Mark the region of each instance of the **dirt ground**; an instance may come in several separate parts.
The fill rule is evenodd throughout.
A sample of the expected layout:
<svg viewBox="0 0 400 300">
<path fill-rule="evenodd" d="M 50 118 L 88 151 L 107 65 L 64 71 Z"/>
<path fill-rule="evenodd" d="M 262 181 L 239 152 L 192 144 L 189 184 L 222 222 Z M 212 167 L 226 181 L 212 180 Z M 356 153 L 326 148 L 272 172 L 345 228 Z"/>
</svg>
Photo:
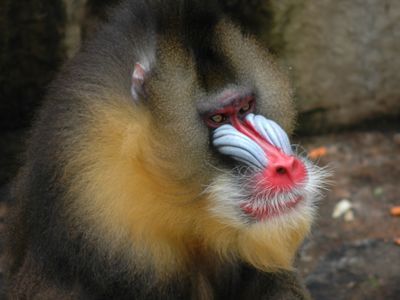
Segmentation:
<svg viewBox="0 0 400 300">
<path fill-rule="evenodd" d="M 400 245 L 395 244 L 394 239 L 400 236 L 400 217 L 392 217 L 389 210 L 400 203 L 400 131 L 382 131 L 352 132 L 301 139 L 301 144 L 308 150 L 318 147 L 326 147 L 326 155 L 320 158 L 319 165 L 329 165 L 333 171 L 332 183 L 326 196 L 319 204 L 319 214 L 311 235 L 306 241 L 300 253 L 298 265 L 300 271 L 306 279 L 306 283 L 315 299 L 347 299 L 400 299 Z M 345 215 L 334 218 L 333 213 L 337 204 L 343 200 L 347 200 L 351 207 Z"/>
<path fill-rule="evenodd" d="M 400 246 L 393 241 L 396 237 L 400 238 L 400 217 L 391 217 L 389 208 L 400 204 L 400 127 L 396 130 L 374 131 L 356 131 L 296 139 L 307 151 L 320 147 L 325 147 L 326 154 L 319 158 L 318 164 L 322 166 L 329 165 L 333 172 L 332 183 L 324 198 L 319 205 L 319 213 L 311 235 L 305 242 L 299 254 L 298 268 L 314 298 L 320 300 L 363 299 L 400 299 Z M 21 142 L 15 142 L 13 135 L 1 137 L 3 155 L 0 159 L 0 175 L 7 176 L 1 173 L 14 172 L 17 161 L 12 154 L 21 148 Z M 345 214 L 336 218 L 332 216 L 337 204 L 347 199 L 348 208 Z M 0 222 L 4 221 L 7 205 L 5 201 L 0 202 Z M 0 186 L 0 199 L 5 199 L 6 185 Z M 0 223 L 0 231 L 4 228 Z"/>
</svg>

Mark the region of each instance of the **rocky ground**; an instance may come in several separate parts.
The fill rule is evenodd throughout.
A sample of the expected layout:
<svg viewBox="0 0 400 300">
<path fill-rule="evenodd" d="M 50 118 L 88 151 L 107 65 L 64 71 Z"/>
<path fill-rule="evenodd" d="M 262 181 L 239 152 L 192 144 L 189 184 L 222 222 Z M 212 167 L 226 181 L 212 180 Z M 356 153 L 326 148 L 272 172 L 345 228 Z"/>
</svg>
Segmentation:
<svg viewBox="0 0 400 300">
<path fill-rule="evenodd" d="M 319 214 L 311 236 L 305 243 L 300 253 L 299 266 L 301 273 L 305 276 L 307 285 L 315 299 L 329 300 L 352 299 L 400 299 L 400 247 L 393 240 L 400 237 L 400 217 L 390 216 L 390 210 L 393 206 L 400 205 L 400 135 L 398 130 L 377 131 L 351 132 L 301 139 L 302 145 L 308 150 L 323 147 L 327 151 L 319 160 L 320 165 L 329 165 L 333 171 L 332 183 L 325 199 L 320 202 Z M 341 216 L 332 217 L 339 202 L 348 204 Z"/>
<path fill-rule="evenodd" d="M 315 299 L 329 300 L 368 299 L 400 299 L 400 246 L 393 241 L 396 237 L 400 238 L 400 217 L 391 217 L 390 210 L 393 206 L 400 205 L 400 123 L 398 128 L 379 131 L 355 131 L 304 138 L 298 136 L 297 141 L 308 151 L 321 149 L 317 164 L 324 166 L 328 165 L 333 170 L 332 183 L 326 196 L 321 202 L 318 217 L 310 238 L 306 240 L 299 255 L 298 267 Z M 18 162 L 16 154 L 22 147 L 23 134 L 13 134 L 0 135 L 1 148 L 0 167 L 0 210 L 0 222 L 4 222 L 4 216 L 7 210 L 6 195 L 6 179 L 15 172 Z M 346 203 L 341 216 L 332 217 L 338 203 Z M 0 232 L 4 226 L 0 224 Z"/>
</svg>

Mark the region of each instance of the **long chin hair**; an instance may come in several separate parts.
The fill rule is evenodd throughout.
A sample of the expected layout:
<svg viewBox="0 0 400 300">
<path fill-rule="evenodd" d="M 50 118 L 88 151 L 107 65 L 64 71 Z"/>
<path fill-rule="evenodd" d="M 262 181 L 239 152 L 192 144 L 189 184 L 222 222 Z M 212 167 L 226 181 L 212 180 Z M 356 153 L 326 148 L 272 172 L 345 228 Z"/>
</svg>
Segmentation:
<svg viewBox="0 0 400 300">
<path fill-rule="evenodd" d="M 221 253 L 229 253 L 233 251 L 228 249 L 223 250 L 224 246 L 228 244 L 235 249 L 237 257 L 262 270 L 269 271 L 280 269 L 290 269 L 296 252 L 301 243 L 309 232 L 316 212 L 316 203 L 322 198 L 322 192 L 325 188 L 330 174 L 329 169 L 316 166 L 303 157 L 301 159 L 306 167 L 308 175 L 305 183 L 294 192 L 304 198 L 293 208 L 273 216 L 257 221 L 245 214 L 240 208 L 240 204 L 248 200 L 249 195 L 246 191 L 246 186 L 252 179 L 242 177 L 248 176 L 249 172 L 243 172 L 239 175 L 227 171 L 216 178 L 212 184 L 208 186 L 207 192 L 213 200 L 209 208 L 211 213 L 228 227 L 235 228 L 235 235 L 222 237 L 223 243 L 217 243 L 217 247 Z M 232 242 L 227 242 L 228 238 L 232 238 Z M 270 194 L 264 193 L 265 198 Z"/>
</svg>

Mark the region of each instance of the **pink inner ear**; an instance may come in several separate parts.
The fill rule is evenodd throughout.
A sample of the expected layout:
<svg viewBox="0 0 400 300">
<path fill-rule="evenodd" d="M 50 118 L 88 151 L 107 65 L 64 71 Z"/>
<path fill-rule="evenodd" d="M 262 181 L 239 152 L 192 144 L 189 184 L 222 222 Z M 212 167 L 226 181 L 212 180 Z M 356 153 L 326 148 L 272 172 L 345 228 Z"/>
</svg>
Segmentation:
<svg viewBox="0 0 400 300">
<path fill-rule="evenodd" d="M 137 62 L 135 65 L 134 70 L 132 76 L 132 81 L 131 92 L 132 96 L 136 101 L 139 99 L 139 95 L 143 92 L 142 88 L 144 83 L 146 72 L 145 68 L 142 64 Z"/>
<path fill-rule="evenodd" d="M 145 69 L 143 65 L 139 63 L 136 63 L 134 69 L 134 71 L 132 76 L 133 84 L 138 84 L 142 85 L 144 81 L 145 75 Z"/>
</svg>

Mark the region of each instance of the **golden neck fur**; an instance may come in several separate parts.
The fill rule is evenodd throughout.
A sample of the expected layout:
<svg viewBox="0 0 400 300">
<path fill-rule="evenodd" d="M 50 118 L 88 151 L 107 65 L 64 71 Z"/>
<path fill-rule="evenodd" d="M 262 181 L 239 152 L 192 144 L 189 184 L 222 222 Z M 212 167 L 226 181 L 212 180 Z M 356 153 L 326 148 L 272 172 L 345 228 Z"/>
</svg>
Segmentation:
<svg viewBox="0 0 400 300">
<path fill-rule="evenodd" d="M 191 266 L 198 264 L 215 264 L 239 261 L 244 261 L 262 270 L 275 270 L 279 268 L 290 269 L 295 252 L 309 229 L 311 221 L 306 218 L 294 228 L 272 224 L 259 223 L 237 227 L 231 226 L 210 212 L 210 206 L 214 200 L 204 192 L 204 186 L 194 180 L 177 183 L 164 172 L 170 167 L 163 165 L 163 161 L 154 156 L 153 142 L 150 138 L 151 124 L 148 113 L 127 105 L 125 110 L 99 107 L 95 115 L 100 118 L 92 121 L 98 125 L 87 127 L 91 128 L 79 142 L 83 145 L 73 153 L 69 153 L 70 159 L 65 169 L 66 179 L 72 174 L 80 174 L 70 183 L 68 208 L 72 223 L 75 218 L 85 222 L 94 238 L 98 236 L 107 243 L 108 255 L 131 255 L 139 256 L 144 268 L 152 266 L 161 277 L 172 272 L 190 271 Z M 132 259 L 138 268 L 136 259 Z"/>
</svg>

